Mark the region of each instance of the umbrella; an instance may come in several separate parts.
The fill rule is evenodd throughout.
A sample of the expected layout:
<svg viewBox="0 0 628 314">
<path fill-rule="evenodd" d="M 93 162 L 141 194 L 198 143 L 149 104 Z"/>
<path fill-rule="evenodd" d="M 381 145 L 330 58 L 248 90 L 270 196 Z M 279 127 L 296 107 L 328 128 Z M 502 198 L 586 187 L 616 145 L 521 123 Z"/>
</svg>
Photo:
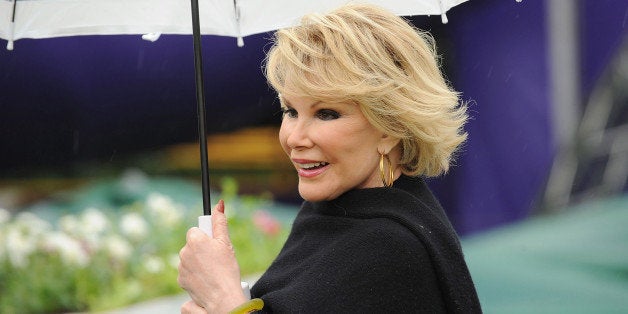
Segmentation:
<svg viewBox="0 0 628 314">
<path fill-rule="evenodd" d="M 14 40 L 24 38 L 46 38 L 64 36 L 122 34 L 152 34 L 144 38 L 153 39 L 160 34 L 191 34 L 192 28 L 190 21 L 190 4 L 181 0 L 0 0 L 0 38 L 5 38 L 10 46 Z M 199 10 L 200 32 L 204 34 L 237 37 L 242 45 L 242 38 L 249 35 L 271 31 L 293 25 L 305 14 L 313 12 L 325 12 L 344 4 L 348 0 L 304 1 L 278 0 L 268 1 L 242 0 L 225 1 L 218 0 L 197 0 Z M 399 15 L 441 15 L 446 23 L 446 12 L 453 7 L 468 0 L 362 0 L 384 7 Z"/>
<path fill-rule="evenodd" d="M 205 106 L 200 39 L 201 34 L 207 34 L 236 37 L 239 46 L 244 44 L 243 37 L 295 25 L 303 14 L 328 11 L 348 2 L 345 0 L 307 1 L 282 0 L 266 1 L 244 0 L 223 1 L 215 0 L 191 0 L 191 4 L 182 0 L 0 0 L 0 38 L 7 39 L 7 49 L 13 50 L 15 41 L 24 38 L 44 38 L 85 35 L 143 34 L 143 39 L 157 40 L 160 34 L 193 34 L 194 40 L 195 75 L 196 80 L 199 136 L 201 159 L 204 215 L 210 215 L 209 178 L 206 143 Z M 441 15 L 443 23 L 447 23 L 446 12 L 453 7 L 468 0 L 370 0 L 363 1 L 384 7 L 399 15 Z"/>
</svg>

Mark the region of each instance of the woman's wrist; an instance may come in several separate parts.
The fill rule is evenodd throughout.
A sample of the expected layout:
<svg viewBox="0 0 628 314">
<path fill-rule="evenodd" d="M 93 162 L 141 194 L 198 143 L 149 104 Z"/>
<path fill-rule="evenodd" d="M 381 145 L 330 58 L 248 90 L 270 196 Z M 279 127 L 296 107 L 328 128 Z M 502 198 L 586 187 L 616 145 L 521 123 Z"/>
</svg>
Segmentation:
<svg viewBox="0 0 628 314">
<path fill-rule="evenodd" d="M 249 301 L 250 297 L 247 297 L 240 291 L 233 289 L 229 295 L 225 294 L 221 297 L 217 299 L 219 302 L 215 304 L 215 311 L 221 313 L 225 313 L 229 312 L 233 309 L 246 302 Z"/>
</svg>

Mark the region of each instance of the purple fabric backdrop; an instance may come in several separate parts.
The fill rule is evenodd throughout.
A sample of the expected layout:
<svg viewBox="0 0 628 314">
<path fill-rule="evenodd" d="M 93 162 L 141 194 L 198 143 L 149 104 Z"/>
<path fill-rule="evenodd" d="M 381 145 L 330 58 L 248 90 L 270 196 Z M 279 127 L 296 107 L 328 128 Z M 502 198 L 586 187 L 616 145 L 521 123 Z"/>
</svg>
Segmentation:
<svg viewBox="0 0 628 314">
<path fill-rule="evenodd" d="M 596 81 L 599 79 L 607 65 L 616 54 L 620 45 L 625 41 L 628 33 L 628 1 L 622 0 L 588 0 L 580 2 L 580 25 L 582 81 L 582 95 L 585 100 L 590 94 Z"/>
<path fill-rule="evenodd" d="M 458 231 L 463 235 L 520 219 L 527 215 L 542 187 L 552 159 L 548 79 L 546 28 L 544 18 L 544 6 L 542 1 L 526 1 L 519 3 L 514 1 L 490 0 L 470 6 L 462 6 L 450 19 L 449 37 L 454 50 L 451 55 L 452 82 L 455 88 L 462 92 L 464 100 L 469 101 L 471 119 L 468 125 L 469 139 L 452 173 L 432 183 Z"/>
<path fill-rule="evenodd" d="M 444 44 L 450 48 L 450 74 L 454 87 L 463 93 L 463 99 L 471 101 L 470 110 L 472 119 L 468 126 L 469 140 L 455 167 L 448 176 L 431 182 L 460 234 L 468 234 L 526 218 L 535 207 L 546 181 L 554 153 L 552 139 L 546 15 L 546 1 L 516 1 L 487 0 L 464 4 L 451 11 L 450 24 L 444 28 L 446 38 L 451 38 L 451 43 Z M 584 103 L 589 96 L 593 86 L 625 37 L 628 24 L 628 2 L 621 0 L 580 0 L 580 32 L 582 99 Z"/>
</svg>

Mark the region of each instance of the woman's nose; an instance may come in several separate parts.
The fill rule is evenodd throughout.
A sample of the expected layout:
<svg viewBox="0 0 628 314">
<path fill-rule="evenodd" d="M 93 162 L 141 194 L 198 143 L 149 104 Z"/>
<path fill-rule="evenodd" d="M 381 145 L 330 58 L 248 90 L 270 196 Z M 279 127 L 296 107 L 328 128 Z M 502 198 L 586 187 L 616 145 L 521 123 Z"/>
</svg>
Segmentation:
<svg viewBox="0 0 628 314">
<path fill-rule="evenodd" d="M 312 141 L 309 135 L 309 126 L 303 121 L 296 121 L 290 124 L 292 124 L 287 131 L 287 138 L 286 143 L 290 148 L 294 149 L 307 148 L 312 146 Z"/>
</svg>

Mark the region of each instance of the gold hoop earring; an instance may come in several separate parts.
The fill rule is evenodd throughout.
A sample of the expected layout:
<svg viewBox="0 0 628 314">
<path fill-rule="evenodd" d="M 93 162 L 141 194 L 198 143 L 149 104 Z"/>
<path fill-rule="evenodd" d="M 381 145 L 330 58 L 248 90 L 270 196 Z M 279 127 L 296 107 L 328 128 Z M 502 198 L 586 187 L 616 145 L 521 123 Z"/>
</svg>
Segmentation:
<svg viewBox="0 0 628 314">
<path fill-rule="evenodd" d="M 381 178 L 384 186 L 386 187 L 390 187 L 393 185 L 394 177 L 394 172 L 392 166 L 392 164 L 388 156 L 388 154 L 381 154 L 380 152 L 380 161 L 379 165 Z M 384 159 L 386 160 L 388 168 L 388 173 L 386 176 L 386 172 L 384 169 Z"/>
</svg>

